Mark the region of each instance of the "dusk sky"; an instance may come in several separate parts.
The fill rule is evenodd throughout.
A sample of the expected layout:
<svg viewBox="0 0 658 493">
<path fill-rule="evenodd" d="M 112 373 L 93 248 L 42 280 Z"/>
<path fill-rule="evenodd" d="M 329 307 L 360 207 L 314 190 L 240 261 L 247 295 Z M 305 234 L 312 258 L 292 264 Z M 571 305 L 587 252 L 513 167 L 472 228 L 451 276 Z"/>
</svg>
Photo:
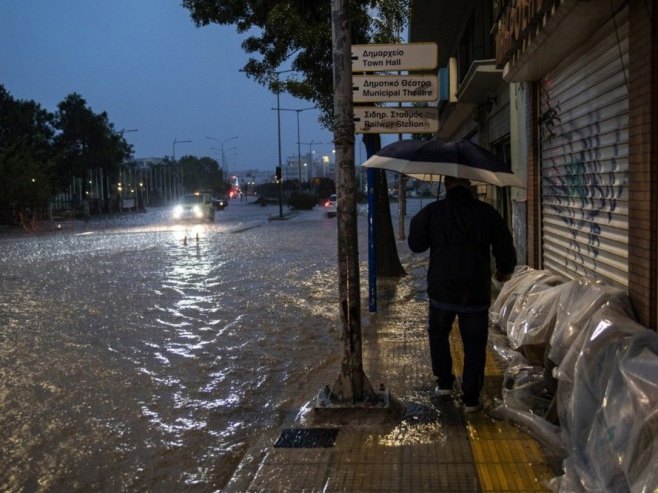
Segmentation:
<svg viewBox="0 0 658 493">
<path fill-rule="evenodd" d="M 127 141 L 133 145 L 136 158 L 172 156 L 175 140 L 192 142 L 175 144 L 176 158 L 186 155 L 220 157 L 218 141 L 222 141 L 232 169 L 274 169 L 278 161 L 277 124 L 276 96 L 238 71 L 248 59 L 241 46 L 244 36 L 237 34 L 233 26 L 214 25 L 197 28 L 178 0 L 65 0 L 0 0 L 0 82 L 15 99 L 34 100 L 51 112 L 69 93 L 78 92 L 96 114 L 106 111 L 116 130 L 138 130 L 124 134 Z M 318 154 L 332 155 L 331 133 L 319 125 L 317 110 L 300 112 L 300 138 L 302 155 L 312 149 Z M 297 154 L 297 120 L 295 111 L 281 111 L 282 159 Z M 280 108 L 298 109 L 312 107 L 312 103 L 281 94 Z M 356 142 L 356 162 L 360 162 L 360 135 Z"/>
</svg>

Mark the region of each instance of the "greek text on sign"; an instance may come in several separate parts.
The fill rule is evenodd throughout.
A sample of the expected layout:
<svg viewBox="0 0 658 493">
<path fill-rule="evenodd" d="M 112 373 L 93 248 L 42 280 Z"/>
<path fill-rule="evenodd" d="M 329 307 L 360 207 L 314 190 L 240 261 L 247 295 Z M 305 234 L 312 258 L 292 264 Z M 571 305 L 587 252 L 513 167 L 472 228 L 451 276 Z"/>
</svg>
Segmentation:
<svg viewBox="0 0 658 493">
<path fill-rule="evenodd" d="M 352 72 L 387 71 L 426 70 L 436 69 L 438 62 L 438 48 L 436 43 L 411 43 L 407 44 L 380 44 L 352 45 Z"/>
<path fill-rule="evenodd" d="M 353 75 L 353 101 L 358 102 L 426 102 L 438 100 L 438 75 L 412 75 L 398 76 L 388 75 Z"/>
<path fill-rule="evenodd" d="M 353 109 L 354 115 L 355 133 L 432 133 L 438 131 L 438 108 L 385 107 L 375 107 L 355 106 Z"/>
</svg>

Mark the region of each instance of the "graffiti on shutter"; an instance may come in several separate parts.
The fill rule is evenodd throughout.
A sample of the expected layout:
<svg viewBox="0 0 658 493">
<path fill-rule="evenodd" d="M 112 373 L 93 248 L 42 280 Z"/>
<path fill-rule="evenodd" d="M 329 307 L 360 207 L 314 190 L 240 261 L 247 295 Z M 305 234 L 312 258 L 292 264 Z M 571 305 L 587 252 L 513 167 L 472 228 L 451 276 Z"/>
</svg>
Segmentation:
<svg viewBox="0 0 658 493">
<path fill-rule="evenodd" d="M 542 257 L 544 266 L 569 278 L 584 276 L 622 286 L 628 286 L 628 90 L 626 81 L 628 69 L 628 21 L 620 23 L 618 17 L 616 26 L 610 21 L 594 38 L 541 80 L 541 102 L 539 122 L 541 139 Z"/>
</svg>

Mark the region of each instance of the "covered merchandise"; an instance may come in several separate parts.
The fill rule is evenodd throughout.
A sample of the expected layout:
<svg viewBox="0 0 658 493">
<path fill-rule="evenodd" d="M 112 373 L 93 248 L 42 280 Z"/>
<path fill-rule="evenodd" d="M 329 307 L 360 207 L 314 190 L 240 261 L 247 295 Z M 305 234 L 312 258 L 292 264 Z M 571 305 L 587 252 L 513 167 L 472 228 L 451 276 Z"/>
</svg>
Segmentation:
<svg viewBox="0 0 658 493">
<path fill-rule="evenodd" d="M 567 446 L 568 455 L 563 462 L 564 476 L 555 480 L 559 491 L 614 492 L 655 491 L 658 485 L 658 335 L 614 311 L 602 310 L 602 318 L 596 323 L 591 324 L 588 338 L 576 361 L 573 384 L 567 382 L 570 393 L 563 392 L 561 380 L 558 395 L 558 402 L 561 409 L 561 435 Z"/>
<path fill-rule="evenodd" d="M 620 289 L 611 287 L 599 281 L 593 281 L 587 278 L 579 278 L 575 282 L 567 284 L 561 292 L 557 308 L 555 326 L 550 341 L 549 359 L 556 365 L 560 365 L 565 355 L 572 347 L 578 336 L 597 310 L 605 304 L 615 304 L 631 318 L 635 318 L 631 304 L 625 292 Z"/>
<path fill-rule="evenodd" d="M 516 302 L 519 297 L 525 295 L 540 279 L 554 275 L 550 271 L 536 270 L 532 269 L 527 266 L 517 266 L 510 280 L 503 285 L 496 299 L 490 308 L 489 315 L 490 321 L 494 324 L 505 330 L 508 319 Z"/>
<path fill-rule="evenodd" d="M 557 309 L 564 282 L 562 278 L 555 276 L 541 276 L 537 281 L 525 294 L 518 296 L 512 308 L 506 324 L 508 338 L 512 347 L 517 348 L 524 346 L 544 344 L 548 343 L 552 334 L 557 314 Z"/>
<path fill-rule="evenodd" d="M 512 421 L 525 428 L 544 444 L 563 457 L 563 474 L 546 485 L 554 492 L 658 492 L 658 335 L 635 321 L 629 298 L 623 291 L 583 278 L 536 290 L 546 274 L 524 268 L 515 278 L 513 285 L 503 287 L 494 305 L 499 326 L 507 327 L 507 332 L 492 330 L 493 348 L 502 355 L 507 363 L 500 405 L 490 412 L 493 417 Z M 552 333 L 543 366 L 533 366 L 518 349 L 534 339 L 524 336 L 533 331 L 522 328 L 540 326 Z M 554 319 L 528 325 L 528 314 L 544 313 L 548 319 L 552 319 L 551 300 L 556 303 Z M 557 389 L 554 395 L 547 391 L 546 373 L 552 369 L 557 381 Z M 557 408 L 559 426 L 547 421 L 545 411 L 551 405 Z M 518 305 L 519 296 L 524 298 Z"/>
</svg>

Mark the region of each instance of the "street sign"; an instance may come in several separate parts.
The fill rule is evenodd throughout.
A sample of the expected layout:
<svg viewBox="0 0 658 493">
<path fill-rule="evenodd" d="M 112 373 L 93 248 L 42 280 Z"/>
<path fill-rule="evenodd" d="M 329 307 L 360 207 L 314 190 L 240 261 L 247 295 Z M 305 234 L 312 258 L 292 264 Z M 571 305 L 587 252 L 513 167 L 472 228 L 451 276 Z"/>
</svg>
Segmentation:
<svg viewBox="0 0 658 493">
<path fill-rule="evenodd" d="M 353 101 L 358 102 L 430 102 L 438 99 L 438 75 L 353 75 Z"/>
<path fill-rule="evenodd" d="M 438 48 L 436 43 L 431 42 L 427 43 L 352 45 L 352 71 L 356 72 L 426 70 L 432 70 L 436 68 L 438 63 Z"/>
<path fill-rule="evenodd" d="M 388 107 L 375 107 L 355 106 L 353 109 L 354 115 L 355 133 L 430 133 L 437 132 L 439 127 L 438 112 L 437 108 Z"/>
</svg>

